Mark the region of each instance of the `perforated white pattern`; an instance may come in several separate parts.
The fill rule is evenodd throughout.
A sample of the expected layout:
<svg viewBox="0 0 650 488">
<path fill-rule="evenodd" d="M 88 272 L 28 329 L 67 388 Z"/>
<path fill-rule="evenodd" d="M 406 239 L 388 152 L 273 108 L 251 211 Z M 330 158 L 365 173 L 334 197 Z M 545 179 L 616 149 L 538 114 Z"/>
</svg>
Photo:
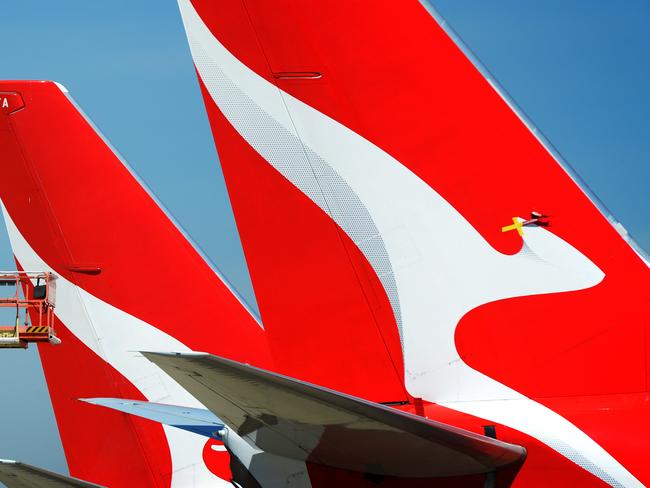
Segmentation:
<svg viewBox="0 0 650 488">
<path fill-rule="evenodd" d="M 610 475 L 598 465 L 590 460 L 568 445 L 554 439 L 539 439 L 543 442 L 550 446 L 555 450 L 582 467 L 586 470 L 599 478 L 614 488 L 625 488 L 625 486 Z"/>
<path fill-rule="evenodd" d="M 197 41 L 188 34 L 195 63 L 199 69 L 204 83 L 213 96 L 219 108 L 238 131 L 257 152 L 289 181 L 304 193 L 336 222 L 351 239 L 363 254 L 376 273 L 388 296 L 395 318 L 403 348 L 402 321 L 399 297 L 394 274 L 383 240 L 368 211 L 354 191 L 326 162 L 299 138 L 242 92 L 209 56 Z M 288 127 L 294 127 L 287 112 Z M 274 96 L 281 98 L 279 90 Z"/>
</svg>

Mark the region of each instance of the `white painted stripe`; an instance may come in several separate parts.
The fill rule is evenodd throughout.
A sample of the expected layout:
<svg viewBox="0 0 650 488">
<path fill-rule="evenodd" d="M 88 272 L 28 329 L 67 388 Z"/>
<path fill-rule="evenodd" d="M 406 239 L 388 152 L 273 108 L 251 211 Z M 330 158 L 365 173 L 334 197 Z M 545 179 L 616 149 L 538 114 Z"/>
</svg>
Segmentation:
<svg viewBox="0 0 650 488">
<path fill-rule="evenodd" d="M 297 134 L 279 90 L 273 85 L 268 83 L 259 87 L 258 99 L 252 101 L 231 79 L 243 80 L 244 89 L 255 89 L 255 80 L 246 78 L 246 67 L 233 65 L 224 70 L 203 49 L 201 43 L 190 34 L 189 39 L 192 53 L 197 65 L 203 66 L 202 77 L 220 107 L 227 107 L 228 115 L 246 140 L 285 177 L 304 192 L 310 199 L 337 222 L 357 246 L 374 269 L 387 294 L 402 338 L 402 318 L 400 300 L 391 263 L 383 239 L 367 209 L 349 186 L 332 168 L 307 146 L 303 145 Z M 236 106 L 229 102 L 237 99 Z"/>
<path fill-rule="evenodd" d="M 182 352 L 191 351 L 184 344 L 147 323 L 103 301 L 67 280 L 40 258 L 24 238 L 9 215 L 4 205 L 0 202 L 14 255 L 25 271 L 36 270 L 52 272 L 58 275 L 55 314 L 84 345 L 113 367 L 133 384 L 149 401 L 173 404 L 202 409 L 206 408 L 159 368 L 135 351 L 153 350 L 157 351 Z M 208 470 L 202 460 L 202 453 L 206 440 L 202 436 L 171 427 L 163 426 L 170 450 L 174 474 L 192 465 L 194 474 L 192 484 L 172 476 L 172 488 L 187 488 L 193 486 L 230 486 L 229 482 L 219 479 Z"/>
</svg>

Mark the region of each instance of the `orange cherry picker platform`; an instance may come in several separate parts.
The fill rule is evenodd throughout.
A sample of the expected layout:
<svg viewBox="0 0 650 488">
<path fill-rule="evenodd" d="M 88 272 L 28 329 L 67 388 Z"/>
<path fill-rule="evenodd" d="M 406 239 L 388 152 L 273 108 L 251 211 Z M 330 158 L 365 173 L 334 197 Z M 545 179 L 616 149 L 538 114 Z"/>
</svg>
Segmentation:
<svg viewBox="0 0 650 488">
<path fill-rule="evenodd" d="M 56 292 L 56 275 L 48 272 L 30 272 L 16 271 L 8 272 L 0 271 L 0 311 L 4 312 L 5 310 L 12 315 L 15 310 L 15 318 L 12 325 L 0 325 L 0 348 L 27 348 L 29 343 L 47 342 L 58 345 L 61 341 L 56 337 L 54 330 L 54 311 Z M 3 319 L 7 316 L 6 312 L 1 318 Z"/>
</svg>

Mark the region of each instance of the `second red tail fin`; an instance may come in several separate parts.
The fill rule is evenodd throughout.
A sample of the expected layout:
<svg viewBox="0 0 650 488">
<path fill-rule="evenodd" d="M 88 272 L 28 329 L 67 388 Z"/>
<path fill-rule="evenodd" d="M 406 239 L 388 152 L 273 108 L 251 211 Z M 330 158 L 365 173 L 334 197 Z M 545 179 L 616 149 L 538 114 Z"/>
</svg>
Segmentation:
<svg viewBox="0 0 650 488">
<path fill-rule="evenodd" d="M 57 346 L 45 344 L 39 349 L 71 475 L 110 487 L 190 485 L 219 481 L 202 462 L 205 440 L 192 434 L 130 418 L 119 413 L 101 410 L 78 401 L 84 397 L 107 396 L 165 402 L 191 406 L 199 403 L 162 372 L 134 351 L 144 350 L 207 350 L 247 362 L 269 366 L 263 329 L 197 251 L 74 104 L 63 88 L 52 82 L 0 81 L 0 102 L 8 105 L 0 116 L 0 147 L 3 157 L 0 199 L 15 258 L 21 269 L 53 272 L 58 276 L 54 327 L 62 343 Z"/>
</svg>

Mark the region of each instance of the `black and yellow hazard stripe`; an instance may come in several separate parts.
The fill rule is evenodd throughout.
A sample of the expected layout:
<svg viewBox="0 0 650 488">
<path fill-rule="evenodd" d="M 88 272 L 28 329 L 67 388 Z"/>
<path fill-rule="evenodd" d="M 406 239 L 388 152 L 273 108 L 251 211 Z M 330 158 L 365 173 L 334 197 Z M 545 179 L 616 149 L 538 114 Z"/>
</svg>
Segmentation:
<svg viewBox="0 0 650 488">
<path fill-rule="evenodd" d="M 26 328 L 24 333 L 28 334 L 32 334 L 47 333 L 48 331 L 48 327 L 46 326 L 31 326 Z"/>
</svg>

